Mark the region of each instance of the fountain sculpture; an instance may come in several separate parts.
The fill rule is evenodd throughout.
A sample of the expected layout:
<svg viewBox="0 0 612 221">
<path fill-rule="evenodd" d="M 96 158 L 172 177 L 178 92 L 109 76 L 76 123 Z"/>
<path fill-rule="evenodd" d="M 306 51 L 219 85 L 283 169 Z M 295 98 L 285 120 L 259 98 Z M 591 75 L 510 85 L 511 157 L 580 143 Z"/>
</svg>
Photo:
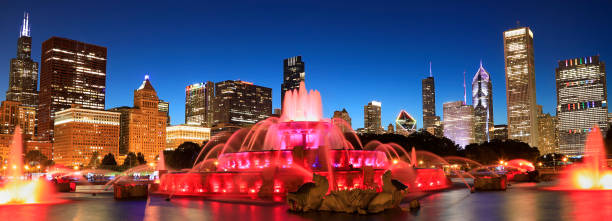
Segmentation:
<svg viewBox="0 0 612 221">
<path fill-rule="evenodd" d="M 446 188 L 449 184 L 443 171 L 439 169 L 415 169 L 415 156 L 411 156 L 399 145 L 375 143 L 362 146 L 359 139 L 346 123 L 340 119 L 326 119 L 322 117 L 321 97 L 318 91 L 307 91 L 302 81 L 299 90 L 286 91 L 282 116 L 269 118 L 251 127 L 238 130 L 223 142 L 209 142 L 196 159 L 196 163 L 189 172 L 174 172 L 161 175 L 157 193 L 172 195 L 227 196 L 249 197 L 253 199 L 270 198 L 281 201 L 288 192 L 296 192 L 302 184 L 312 181 L 314 175 L 325 177 L 328 186 L 326 192 L 356 189 L 370 190 L 376 193 L 382 192 L 384 188 L 383 175 L 387 170 L 391 170 L 394 178 L 400 180 L 414 190 L 428 190 Z"/>
</svg>

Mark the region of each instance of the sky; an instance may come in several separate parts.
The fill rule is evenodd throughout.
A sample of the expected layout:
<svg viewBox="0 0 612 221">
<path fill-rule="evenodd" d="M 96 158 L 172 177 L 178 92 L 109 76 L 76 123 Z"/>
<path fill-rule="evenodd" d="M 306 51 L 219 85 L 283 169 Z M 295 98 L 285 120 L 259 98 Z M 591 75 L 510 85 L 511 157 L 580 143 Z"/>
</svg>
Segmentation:
<svg viewBox="0 0 612 221">
<path fill-rule="evenodd" d="M 16 56 L 16 43 L 24 11 L 30 12 L 30 18 L 34 60 L 40 62 L 42 42 L 53 35 L 108 47 L 106 108 L 133 105 L 133 93 L 147 73 L 160 98 L 170 102 L 171 124 L 184 124 L 185 87 L 191 83 L 240 79 L 273 89 L 273 108 L 280 108 L 280 86 L 282 82 L 283 59 L 298 55 L 302 56 L 306 66 L 306 88 L 319 90 L 322 95 L 323 114 L 331 118 L 333 111 L 346 108 L 352 119 L 353 129 L 363 127 L 363 106 L 373 100 L 382 101 L 382 127 L 392 123 L 403 108 L 418 120 L 418 127 L 422 126 L 421 79 L 427 77 L 431 61 L 436 87 L 436 114 L 442 116 L 442 103 L 463 99 L 463 72 L 466 72 L 468 104 L 471 81 L 481 61 L 491 76 L 493 87 L 494 120 L 496 124 L 506 124 L 506 98 L 502 32 L 519 26 L 529 26 L 534 34 L 537 103 L 543 105 L 544 111 L 554 115 L 556 106 L 555 69 L 559 60 L 600 54 L 602 61 L 612 61 L 612 2 L 606 1 L 432 1 L 159 1 L 54 1 L 3 0 L 0 10 L 0 80 L 0 99 L 4 100 L 8 83 L 9 61 Z"/>
</svg>

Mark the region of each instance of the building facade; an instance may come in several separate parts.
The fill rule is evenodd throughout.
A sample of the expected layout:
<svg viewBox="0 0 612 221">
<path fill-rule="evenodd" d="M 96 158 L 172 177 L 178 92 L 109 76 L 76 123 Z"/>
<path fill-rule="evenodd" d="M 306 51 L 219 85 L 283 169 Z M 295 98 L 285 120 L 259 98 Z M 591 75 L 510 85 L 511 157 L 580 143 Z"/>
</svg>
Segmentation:
<svg viewBox="0 0 612 221">
<path fill-rule="evenodd" d="M 536 146 L 538 138 L 537 110 L 534 59 L 533 33 L 527 26 L 520 28 L 508 30 L 503 33 L 504 39 L 504 55 L 505 61 L 506 83 L 508 138 L 522 141 L 527 143 L 531 146 Z"/>
<path fill-rule="evenodd" d="M 493 116 L 492 93 L 492 85 L 489 73 L 483 68 L 482 61 L 478 70 L 472 80 L 472 99 L 474 110 L 474 143 L 481 143 L 490 140 L 489 130 L 493 125 Z"/>
<path fill-rule="evenodd" d="M 463 148 L 469 144 L 474 142 L 473 129 L 474 108 L 470 105 L 465 105 L 463 101 L 456 101 L 454 102 L 447 102 L 443 104 L 444 135 L 446 137 L 453 141 L 457 144 Z"/>
<path fill-rule="evenodd" d="M 305 65 L 303 61 L 301 56 L 297 56 L 289 58 L 283 60 L 283 82 L 281 85 L 281 107 L 284 102 L 284 96 L 286 91 L 289 91 L 299 89 L 301 81 L 305 81 Z"/>
<path fill-rule="evenodd" d="M 253 83 L 236 80 L 227 80 L 215 84 L 215 94 L 213 104 L 213 124 L 226 124 L 242 126 L 252 125 L 269 117 L 272 113 L 272 89 L 270 88 L 254 85 Z"/>
<path fill-rule="evenodd" d="M 167 118 L 167 124 L 170 124 L 170 120 L 169 109 L 170 109 L 169 102 L 165 101 L 160 99 L 159 101 L 158 108 L 159 111 L 165 113 Z"/>
<path fill-rule="evenodd" d="M 167 126 L 166 131 L 166 143 L 167 141 L 166 149 L 175 149 L 180 145 L 185 142 L 192 142 L 197 144 L 202 145 L 204 141 L 210 140 L 211 134 L 211 128 L 209 128 L 197 125 L 191 125 L 186 124 L 180 125 Z"/>
<path fill-rule="evenodd" d="M 544 114 L 542 110 L 542 106 L 538 104 L 539 108 L 539 114 L 538 119 L 539 129 L 538 150 L 540 151 L 540 155 L 544 155 L 552 153 L 556 153 L 558 145 L 557 131 L 556 130 L 557 124 L 557 120 L 556 116 L 552 116 L 548 113 Z"/>
<path fill-rule="evenodd" d="M 501 140 L 503 141 L 508 139 L 508 127 L 507 125 L 503 125 L 499 124 L 501 125 L 495 125 L 488 130 L 490 130 L 489 133 L 492 141 L 494 139 Z"/>
<path fill-rule="evenodd" d="M 212 104 L 214 97 L 214 87 L 215 87 L 213 82 L 209 81 L 205 83 L 198 83 L 187 86 L 185 90 L 186 95 L 185 110 L 185 123 L 188 124 L 201 125 L 212 126 L 213 118 Z"/>
<path fill-rule="evenodd" d="M 365 133 L 380 134 L 384 131 L 381 124 L 381 102 L 377 101 L 372 101 L 370 102 L 364 106 L 364 129 Z"/>
<path fill-rule="evenodd" d="M 19 36 L 17 43 L 17 57 L 12 59 L 11 59 L 9 76 L 8 87 L 6 94 L 6 100 L 20 102 L 23 106 L 36 107 L 38 103 L 38 63 L 32 60 L 31 56 L 32 40 L 30 35 L 29 14 L 25 13 Z"/>
<path fill-rule="evenodd" d="M 607 95 L 605 63 L 601 61 L 599 56 L 588 56 L 559 61 L 556 71 L 558 131 L 559 141 L 559 153 L 572 156 L 582 155 L 584 152 L 584 144 L 586 140 L 586 136 L 592 129 L 595 125 L 599 126 L 604 134 L 606 133 L 608 116 Z"/>
<path fill-rule="evenodd" d="M 85 109 L 104 110 L 105 106 L 106 74 L 107 49 L 104 47 L 59 37 L 51 37 L 42 44 L 40 87 L 39 100 L 39 104 L 37 113 L 38 125 L 38 135 L 48 139 L 53 139 L 53 132 L 55 113 L 62 110 L 70 108 L 72 104 L 79 104 Z"/>
<path fill-rule="evenodd" d="M 405 135 L 407 136 L 416 131 L 417 127 L 417 120 L 404 110 L 401 110 L 397 117 L 395 121 L 396 125 L 396 133 L 399 134 Z"/>
<path fill-rule="evenodd" d="M 340 111 L 334 111 L 334 113 L 332 119 L 343 119 L 341 120 L 345 122 L 340 122 L 340 127 L 343 132 L 347 132 L 352 131 L 352 125 L 351 118 L 345 108 L 344 108 Z"/>
<path fill-rule="evenodd" d="M 27 106 L 22 105 L 20 102 L 14 101 L 2 101 L 0 108 L 0 134 L 13 134 L 16 126 L 19 125 L 26 138 L 27 139 L 33 137 L 35 132 L 36 120 L 36 111 L 35 107 Z"/>
<path fill-rule="evenodd" d="M 98 156 L 103 156 L 110 153 L 118 157 L 119 153 L 120 117 L 120 113 L 98 110 L 84 109 L 75 105 L 71 108 L 56 112 L 54 121 L 55 139 L 53 145 L 53 159 L 55 163 L 67 166 L 83 166 L 89 163 L 94 152 L 98 152 Z"/>
<path fill-rule="evenodd" d="M 129 109 L 125 124 L 128 131 L 122 133 L 128 138 L 124 138 L 127 142 L 127 152 L 139 153 L 143 154 L 147 162 L 154 162 L 157 156 L 166 146 L 166 137 L 167 117 L 166 113 L 159 111 L 159 99 L 155 90 L 149 80 L 149 76 L 145 76 L 145 79 L 139 88 L 134 91 L 134 104 L 133 108 Z"/>
</svg>

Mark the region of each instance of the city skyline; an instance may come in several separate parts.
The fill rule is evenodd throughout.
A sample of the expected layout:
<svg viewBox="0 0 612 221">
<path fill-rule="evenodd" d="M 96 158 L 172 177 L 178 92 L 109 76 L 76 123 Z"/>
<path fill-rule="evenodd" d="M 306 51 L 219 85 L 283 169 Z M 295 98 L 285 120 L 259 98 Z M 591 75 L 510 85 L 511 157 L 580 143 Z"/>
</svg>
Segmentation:
<svg viewBox="0 0 612 221">
<path fill-rule="evenodd" d="M 363 127 L 361 105 L 372 100 L 380 100 L 384 105 L 382 112 L 382 126 L 393 122 L 398 111 L 404 109 L 418 119 L 422 119 L 421 112 L 420 79 L 428 77 L 428 61 L 432 62 L 433 75 L 436 79 L 436 112 L 442 113 L 442 103 L 460 99 L 462 72 L 475 73 L 480 58 L 492 76 L 494 101 L 495 124 L 506 124 L 506 109 L 503 61 L 503 31 L 516 27 L 516 20 L 521 20 L 521 26 L 529 26 L 534 32 L 536 78 L 538 103 L 544 105 L 544 112 L 553 113 L 557 102 L 545 92 L 554 93 L 554 71 L 557 61 L 569 57 L 576 57 L 600 54 L 603 60 L 608 60 L 612 50 L 602 39 L 608 39 L 610 33 L 576 27 L 575 32 L 562 36 L 556 36 L 555 27 L 562 21 L 542 22 L 542 16 L 530 16 L 527 11 L 519 11 L 516 16 L 499 16 L 491 22 L 478 22 L 468 25 L 478 27 L 479 35 L 464 46 L 453 45 L 458 41 L 476 36 L 462 35 L 465 31 L 454 28 L 447 21 L 437 20 L 433 21 L 423 35 L 436 40 L 425 42 L 423 47 L 403 43 L 397 48 L 391 49 L 390 45 L 397 41 L 415 38 L 394 32 L 396 28 L 409 27 L 412 21 L 405 17 L 384 27 L 371 27 L 382 32 L 391 43 L 378 43 L 382 36 L 360 32 L 361 38 L 349 38 L 344 44 L 355 48 L 333 46 L 342 33 L 327 30 L 345 20 L 336 20 L 330 24 L 322 24 L 322 20 L 315 18 L 311 21 L 298 21 L 312 32 L 318 23 L 330 35 L 330 39 L 313 33 L 307 37 L 318 37 L 327 47 L 317 46 L 313 40 L 306 40 L 302 37 L 290 40 L 295 45 L 288 47 L 281 42 L 262 39 L 265 34 L 251 34 L 249 40 L 234 38 L 211 45 L 224 35 L 232 33 L 227 28 L 240 26 L 249 20 L 235 19 L 227 27 L 210 30 L 222 30 L 221 36 L 209 37 L 204 41 L 195 40 L 207 32 L 198 32 L 192 29 L 186 40 L 191 43 L 197 43 L 196 49 L 208 49 L 200 53 L 193 53 L 190 48 L 173 44 L 159 48 L 163 53 L 140 49 L 146 46 L 166 44 L 167 40 L 180 34 L 156 37 L 149 35 L 135 37 L 121 34 L 125 32 L 140 35 L 154 26 L 142 27 L 134 25 L 151 18 L 148 24 L 159 22 L 164 30 L 175 30 L 169 24 L 180 20 L 178 16 L 167 21 L 159 20 L 141 14 L 161 9 L 146 9 L 141 12 L 130 12 L 119 10 L 118 17 L 106 21 L 101 17 L 85 18 L 75 27 L 70 27 L 41 9 L 52 6 L 43 4 L 37 5 L 10 5 L 3 10 L 1 29 L 6 34 L 0 37 L 2 47 L 7 49 L 0 54 L 1 59 L 14 57 L 15 40 L 18 36 L 24 9 L 30 12 L 33 60 L 40 63 L 40 50 L 42 42 L 52 36 L 64 37 L 109 48 L 106 109 L 131 104 L 129 93 L 135 89 L 129 82 L 142 79 L 148 73 L 154 81 L 165 83 L 157 87 L 160 98 L 170 102 L 170 113 L 173 125 L 184 123 L 184 87 L 196 82 L 233 80 L 240 79 L 271 88 L 273 96 L 273 108 L 280 108 L 280 84 L 282 80 L 282 59 L 300 55 L 308 62 L 306 81 L 310 88 L 318 89 L 326 98 L 323 104 L 325 117 L 331 117 L 334 110 L 345 108 L 354 117 L 353 128 Z M 557 42 L 576 38 L 576 33 L 580 33 L 578 39 L 585 39 L 589 36 L 599 36 L 587 42 L 577 41 L 562 48 L 556 47 Z M 270 27 L 280 26 L 284 23 L 273 19 L 283 13 L 277 12 L 256 21 L 274 23 Z M 374 76 L 381 81 L 365 94 L 361 82 L 369 80 Z M 110 24 L 119 24 L 117 34 L 105 33 L 99 27 Z M 363 5 L 350 6 L 372 17 L 380 14 L 374 9 L 363 12 Z M 187 55 L 174 56 L 185 52 L 194 57 L 186 61 L 177 61 Z M 201 19 L 189 19 L 188 24 L 207 24 Z M 400 83 L 399 78 L 416 79 L 404 86 Z M 470 52 L 465 48 L 477 46 L 484 49 Z M 0 63 L 0 70 L 8 70 L 8 62 Z M 609 21 L 602 19 L 594 19 L 597 24 L 604 25 Z M 225 47 L 231 47 L 230 51 L 213 56 Z M 7 81 L 2 81 L 0 91 L 6 91 Z M 228 9 L 223 5 L 212 5 L 212 8 Z M 389 12 L 394 15 L 399 14 L 402 10 L 398 9 Z M 438 51 L 425 51 L 432 48 L 446 48 Z M 454 6 L 449 5 L 437 10 L 443 11 Z M 339 16 L 349 12 L 337 9 Z M 8 71 L 2 71 L 4 78 L 8 80 Z M 348 28 L 355 31 L 357 24 L 352 24 Z M 124 18 L 143 16 L 132 21 Z M 574 15 L 564 19 L 572 20 L 580 15 Z M 472 10 L 465 4 L 466 15 Z M 311 10 L 313 5 L 307 4 L 304 9 Z M 563 10 L 552 5 L 549 10 Z M 299 32 L 289 32 L 293 36 L 299 36 Z M 261 51 L 268 46 L 272 51 Z M 461 18 L 462 21 L 475 19 Z M 331 9 L 338 5 L 330 4 Z M 84 27 L 90 24 L 95 28 Z M 83 28 L 88 31 L 76 30 Z"/>
</svg>

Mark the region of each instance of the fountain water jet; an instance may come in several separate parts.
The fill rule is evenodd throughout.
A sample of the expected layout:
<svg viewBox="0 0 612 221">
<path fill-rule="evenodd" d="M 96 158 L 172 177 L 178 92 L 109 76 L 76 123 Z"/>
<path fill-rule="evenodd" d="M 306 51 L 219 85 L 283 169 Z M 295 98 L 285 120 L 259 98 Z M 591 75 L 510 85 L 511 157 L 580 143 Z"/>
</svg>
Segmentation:
<svg viewBox="0 0 612 221">
<path fill-rule="evenodd" d="M 612 190 L 612 170 L 606 165 L 606 152 L 601 132 L 598 126 L 595 126 L 592 131 L 588 134 L 584 149 L 583 162 L 572 165 L 565 170 L 564 174 L 560 180 L 559 185 L 552 189 L 567 190 Z"/>
<path fill-rule="evenodd" d="M 14 134 L 10 146 L 10 153 L 8 163 L 8 178 L 6 182 L 0 185 L 0 205 L 11 204 L 26 204 L 49 203 L 57 202 L 54 191 L 48 182 L 41 177 L 36 179 L 29 180 L 23 173 L 23 149 L 22 130 L 17 126 L 14 131 Z"/>
<path fill-rule="evenodd" d="M 278 118 L 274 117 L 261 121 L 249 128 L 243 128 L 228 136 L 217 136 L 202 149 L 189 172 L 169 173 L 160 178 L 158 193 L 173 195 L 238 196 L 255 198 L 271 196 L 283 196 L 288 192 L 297 191 L 299 186 L 313 179 L 313 174 L 328 177 L 329 190 L 372 189 L 378 191 L 382 190 L 382 176 L 385 171 L 396 168 L 390 166 L 397 161 L 408 161 L 412 163 L 396 163 L 403 166 L 402 174 L 398 172 L 397 176 L 411 176 L 414 181 L 421 173 L 415 172 L 414 161 L 403 148 L 395 144 L 370 144 L 363 148 L 360 141 L 353 131 L 341 121 L 322 118 L 321 97 L 318 91 L 307 91 L 303 81 L 299 90 L 289 91 L 285 96 L 282 115 Z M 443 171 L 436 169 L 422 169 L 424 182 L 431 183 L 430 187 L 443 188 L 447 187 L 439 182 L 427 180 L 440 178 L 439 174 L 444 175 Z M 345 134 L 349 135 L 347 140 Z"/>
</svg>

